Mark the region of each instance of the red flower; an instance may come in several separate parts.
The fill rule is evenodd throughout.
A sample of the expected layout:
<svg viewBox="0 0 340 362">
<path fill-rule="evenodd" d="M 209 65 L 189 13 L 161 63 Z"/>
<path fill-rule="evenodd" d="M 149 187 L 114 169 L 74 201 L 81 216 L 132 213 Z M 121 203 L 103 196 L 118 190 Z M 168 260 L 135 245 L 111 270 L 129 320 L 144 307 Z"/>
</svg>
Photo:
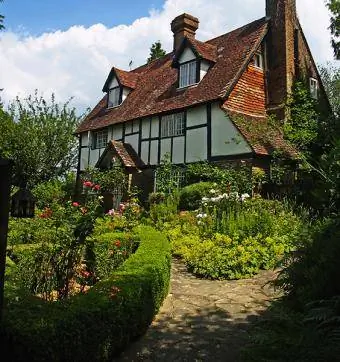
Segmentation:
<svg viewBox="0 0 340 362">
<path fill-rule="evenodd" d="M 93 185 L 94 184 L 90 181 L 84 181 L 83 184 L 85 187 L 92 187 Z"/>
<path fill-rule="evenodd" d="M 73 202 L 72 205 L 72 206 L 77 207 L 81 205 L 77 202 Z"/>
<path fill-rule="evenodd" d="M 116 240 L 114 244 L 115 244 L 116 247 L 120 247 L 121 245 L 121 244 L 120 240 Z"/>
<path fill-rule="evenodd" d="M 96 184 L 97 185 L 93 185 L 93 188 L 92 186 L 93 190 L 100 190 L 100 185 Z"/>
</svg>

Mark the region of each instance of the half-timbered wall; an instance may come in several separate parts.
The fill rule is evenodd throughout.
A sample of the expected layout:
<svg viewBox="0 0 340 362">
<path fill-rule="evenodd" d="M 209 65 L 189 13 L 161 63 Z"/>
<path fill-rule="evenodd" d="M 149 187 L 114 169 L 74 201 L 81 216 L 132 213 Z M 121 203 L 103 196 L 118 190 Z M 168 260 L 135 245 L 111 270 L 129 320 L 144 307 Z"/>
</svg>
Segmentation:
<svg viewBox="0 0 340 362">
<path fill-rule="evenodd" d="M 181 164 L 214 159 L 214 157 L 237 155 L 251 152 L 250 148 L 235 126 L 221 109 L 219 102 L 201 105 L 184 110 L 184 130 L 183 135 L 162 137 L 160 132 L 161 128 L 162 116 L 155 116 L 114 125 L 108 128 L 108 140 L 112 139 L 131 144 L 139 156 L 146 165 L 156 166 L 160 164 L 166 153 L 170 155 L 171 162 L 175 164 Z M 81 134 L 81 171 L 89 165 L 94 167 L 105 148 L 94 149 L 90 131 Z"/>
</svg>

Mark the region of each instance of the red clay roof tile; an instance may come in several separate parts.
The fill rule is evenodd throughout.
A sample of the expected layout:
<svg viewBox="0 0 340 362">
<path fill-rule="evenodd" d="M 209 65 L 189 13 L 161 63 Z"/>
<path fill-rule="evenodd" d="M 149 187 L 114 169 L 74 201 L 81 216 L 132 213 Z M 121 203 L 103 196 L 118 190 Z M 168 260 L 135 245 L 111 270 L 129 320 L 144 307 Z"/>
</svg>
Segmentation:
<svg viewBox="0 0 340 362">
<path fill-rule="evenodd" d="M 261 42 L 267 31 L 267 19 L 262 18 L 233 31 L 203 43 L 195 40 L 195 46 L 206 56 L 215 48 L 217 52 L 216 61 L 199 84 L 179 90 L 177 88 L 177 74 L 178 70 L 171 67 L 174 53 L 169 53 L 163 57 L 129 72 L 120 71 L 120 77 L 138 77 L 129 79 L 128 84 L 131 80 L 134 88 L 121 105 L 115 108 L 107 109 L 106 94 L 78 127 L 77 133 L 95 129 L 99 129 L 110 125 L 157 114 L 164 112 L 179 110 L 197 104 L 225 98 L 237 81 L 250 58 Z"/>
</svg>

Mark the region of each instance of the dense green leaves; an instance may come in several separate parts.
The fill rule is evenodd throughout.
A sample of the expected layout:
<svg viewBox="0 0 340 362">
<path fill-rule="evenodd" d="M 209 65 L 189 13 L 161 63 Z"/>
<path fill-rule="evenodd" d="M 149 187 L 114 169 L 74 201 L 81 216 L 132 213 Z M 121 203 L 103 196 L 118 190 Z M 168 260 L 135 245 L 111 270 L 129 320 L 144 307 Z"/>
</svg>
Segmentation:
<svg viewBox="0 0 340 362">
<path fill-rule="evenodd" d="M 159 40 L 152 44 L 152 45 L 150 49 L 150 54 L 148 60 L 147 58 L 147 63 L 149 63 L 154 60 L 159 58 L 163 57 L 166 53 L 162 48 L 161 42 Z"/>
<path fill-rule="evenodd" d="M 330 29 L 332 36 L 332 44 L 334 52 L 334 55 L 336 59 L 340 59 L 340 4 L 339 0 L 327 0 L 326 4 L 331 13 L 330 25 Z"/>
<path fill-rule="evenodd" d="M 69 109 L 69 101 L 61 106 L 56 101 L 53 94 L 48 102 L 36 93 L 24 100 L 17 99 L 11 103 L 8 112 L 0 108 L 0 156 L 13 159 L 15 163 L 14 168 L 14 183 L 17 185 L 27 185 L 31 187 L 38 183 L 52 179 L 64 175 L 77 165 L 77 139 L 73 134 L 79 121 L 74 109 Z"/>
</svg>

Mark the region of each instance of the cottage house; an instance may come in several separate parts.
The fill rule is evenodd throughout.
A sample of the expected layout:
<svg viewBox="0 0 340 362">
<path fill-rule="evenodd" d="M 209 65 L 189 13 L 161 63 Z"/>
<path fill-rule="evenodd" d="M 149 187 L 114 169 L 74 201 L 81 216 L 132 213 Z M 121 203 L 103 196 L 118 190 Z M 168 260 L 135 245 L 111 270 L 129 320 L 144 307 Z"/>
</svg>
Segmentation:
<svg viewBox="0 0 340 362">
<path fill-rule="evenodd" d="M 131 176 L 135 184 L 142 185 L 146 192 L 153 190 L 154 172 L 165 154 L 169 154 L 172 163 L 181 165 L 199 161 L 223 162 L 245 160 L 255 166 L 267 168 L 272 152 L 278 149 L 289 157 L 295 157 L 295 151 L 284 139 L 280 131 L 267 120 L 269 115 L 275 115 L 277 122 L 285 121 L 286 113 L 286 102 L 294 81 L 299 78 L 307 81 L 313 98 L 326 99 L 316 66 L 297 17 L 295 0 L 266 0 L 266 16 L 242 27 L 204 42 L 197 40 L 195 34 L 200 22 L 197 18 L 188 14 L 181 14 L 170 23 L 173 34 L 173 51 L 161 58 L 132 70 L 127 71 L 112 67 L 103 87 L 104 96 L 78 127 L 79 142 L 79 160 L 78 171 L 82 172 L 88 165 L 107 169 L 115 162 L 120 162 Z"/>
</svg>

